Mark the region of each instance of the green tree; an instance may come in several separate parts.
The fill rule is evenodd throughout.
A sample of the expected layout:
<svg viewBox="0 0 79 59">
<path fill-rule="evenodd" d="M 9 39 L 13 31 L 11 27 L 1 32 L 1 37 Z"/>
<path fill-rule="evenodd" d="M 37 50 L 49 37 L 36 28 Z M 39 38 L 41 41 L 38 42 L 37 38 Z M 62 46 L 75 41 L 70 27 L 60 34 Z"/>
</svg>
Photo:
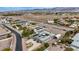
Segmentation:
<svg viewBox="0 0 79 59">
<path fill-rule="evenodd" d="M 54 18 L 54 23 L 57 23 L 58 21 L 57 17 L 55 20 Z"/>
<path fill-rule="evenodd" d="M 30 37 L 28 36 L 34 33 L 34 30 L 29 29 L 25 28 L 24 28 L 23 27 L 22 37 Z"/>
<path fill-rule="evenodd" d="M 50 45 L 48 43 L 44 43 L 44 45 L 46 48 Z"/>
</svg>

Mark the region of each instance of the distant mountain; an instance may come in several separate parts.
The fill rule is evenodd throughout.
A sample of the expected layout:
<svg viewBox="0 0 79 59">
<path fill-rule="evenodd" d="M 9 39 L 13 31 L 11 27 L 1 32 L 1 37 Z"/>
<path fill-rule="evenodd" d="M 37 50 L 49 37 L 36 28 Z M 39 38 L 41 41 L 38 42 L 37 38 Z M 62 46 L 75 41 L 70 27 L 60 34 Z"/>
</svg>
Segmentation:
<svg viewBox="0 0 79 59">
<path fill-rule="evenodd" d="M 50 10 L 54 11 L 52 12 L 79 12 L 79 7 L 57 7 Z"/>
<path fill-rule="evenodd" d="M 12 11 L 16 11 L 27 10 L 31 10 L 38 9 L 42 9 L 46 7 L 0 7 L 0 12 Z"/>
<path fill-rule="evenodd" d="M 42 11 L 40 10 L 44 11 L 55 12 L 79 12 L 79 7 L 56 7 L 54 8 L 48 8 L 44 9 L 46 8 L 42 9 L 38 9 L 38 10 Z"/>
<path fill-rule="evenodd" d="M 79 7 L 50 7 L 52 8 L 44 7 L 0 7 L 0 13 L 5 12 L 15 12 L 13 13 L 18 12 L 39 12 L 37 11 L 42 12 L 79 12 Z"/>
</svg>

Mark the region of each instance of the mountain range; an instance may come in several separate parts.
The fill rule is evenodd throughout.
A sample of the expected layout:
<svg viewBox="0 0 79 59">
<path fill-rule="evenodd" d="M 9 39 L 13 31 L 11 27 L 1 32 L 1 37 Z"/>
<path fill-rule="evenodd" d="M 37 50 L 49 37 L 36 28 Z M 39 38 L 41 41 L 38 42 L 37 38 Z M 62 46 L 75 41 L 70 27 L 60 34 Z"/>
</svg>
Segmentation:
<svg viewBox="0 0 79 59">
<path fill-rule="evenodd" d="M 52 8 L 44 7 L 0 7 L 0 12 L 4 12 L 9 11 L 7 12 L 14 11 L 41 11 L 54 12 L 79 12 L 79 7 L 50 7 Z"/>
</svg>

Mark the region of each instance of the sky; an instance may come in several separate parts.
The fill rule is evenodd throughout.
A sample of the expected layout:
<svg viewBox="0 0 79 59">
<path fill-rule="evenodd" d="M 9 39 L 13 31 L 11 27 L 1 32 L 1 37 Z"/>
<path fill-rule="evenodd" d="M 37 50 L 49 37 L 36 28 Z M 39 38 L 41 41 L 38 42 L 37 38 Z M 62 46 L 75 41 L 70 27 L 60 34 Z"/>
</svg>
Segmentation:
<svg viewBox="0 0 79 59">
<path fill-rule="evenodd" d="M 0 4 L 1 8 L 2 6 L 6 7 L 5 6 L 11 7 L 9 6 L 14 7 L 20 6 L 18 7 L 25 7 L 23 6 L 28 7 L 79 7 L 79 0 L 0 0 Z"/>
<path fill-rule="evenodd" d="M 79 7 L 79 0 L 0 0 L 0 12 L 7 11 L 21 10 L 32 9 L 34 9 L 29 7 L 33 7 Z M 28 7 L 29 8 L 26 8 L 24 7 Z"/>
</svg>

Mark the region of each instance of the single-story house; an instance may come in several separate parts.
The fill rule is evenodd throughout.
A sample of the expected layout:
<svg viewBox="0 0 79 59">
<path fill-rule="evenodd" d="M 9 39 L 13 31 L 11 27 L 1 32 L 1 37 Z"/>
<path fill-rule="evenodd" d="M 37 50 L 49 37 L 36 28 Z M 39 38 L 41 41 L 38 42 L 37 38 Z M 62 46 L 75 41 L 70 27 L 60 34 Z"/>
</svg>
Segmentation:
<svg viewBox="0 0 79 59">
<path fill-rule="evenodd" d="M 75 50 L 79 50 L 79 33 L 77 33 L 72 39 L 73 41 L 70 46 Z"/>
</svg>

